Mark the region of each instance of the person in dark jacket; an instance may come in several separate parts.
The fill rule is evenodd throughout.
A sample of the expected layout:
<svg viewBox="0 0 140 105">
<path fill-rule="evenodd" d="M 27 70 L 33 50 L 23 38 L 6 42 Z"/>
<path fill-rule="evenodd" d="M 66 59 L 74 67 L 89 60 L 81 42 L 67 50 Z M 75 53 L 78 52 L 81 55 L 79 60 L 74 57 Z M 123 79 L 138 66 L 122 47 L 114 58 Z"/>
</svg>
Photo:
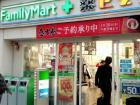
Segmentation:
<svg viewBox="0 0 140 105">
<path fill-rule="evenodd" d="M 101 66 L 98 67 L 95 77 L 95 85 L 100 88 L 103 94 L 103 101 L 102 99 L 103 103 L 102 101 L 103 104 L 101 105 L 110 105 L 111 93 L 111 89 L 112 75 L 112 67 L 110 65 L 112 62 L 112 58 L 110 57 L 106 57 L 105 62 L 105 64 Z"/>
<path fill-rule="evenodd" d="M 1 73 L 0 76 L 0 102 L 1 104 L 2 95 L 6 92 L 10 94 L 12 94 L 8 88 L 4 78 Z"/>
</svg>

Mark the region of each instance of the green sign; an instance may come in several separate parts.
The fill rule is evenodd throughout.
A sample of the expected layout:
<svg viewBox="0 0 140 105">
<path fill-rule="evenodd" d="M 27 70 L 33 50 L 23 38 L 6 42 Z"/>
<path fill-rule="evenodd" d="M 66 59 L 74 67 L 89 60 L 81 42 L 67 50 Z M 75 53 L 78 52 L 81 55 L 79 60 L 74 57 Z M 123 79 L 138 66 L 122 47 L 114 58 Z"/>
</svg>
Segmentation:
<svg viewBox="0 0 140 105">
<path fill-rule="evenodd" d="M 62 6 L 62 10 L 67 14 L 69 14 L 71 9 L 73 9 L 73 4 L 69 1 L 71 0 L 65 0 L 65 4 L 63 5 Z"/>
<path fill-rule="evenodd" d="M 45 18 L 46 17 L 59 15 L 58 11 L 59 7 L 63 13 L 68 14 L 70 14 L 71 9 L 73 9 L 73 5 L 70 0 L 43 0 L 39 1 L 35 1 L 31 3 L 29 3 L 18 5 L 11 6 L 7 7 L 3 7 L 1 10 L 1 22 L 7 22 L 20 21 L 18 20 L 23 21 L 23 20 L 25 21 L 37 19 L 41 18 Z M 63 3 L 60 4 L 60 2 L 61 2 Z M 58 4 L 59 3 L 59 6 Z"/>
<path fill-rule="evenodd" d="M 48 98 L 49 94 L 49 70 L 40 70 L 39 73 L 39 87 L 38 90 L 39 88 L 38 93 L 39 91 L 38 95 L 39 93 L 39 98 Z"/>
<path fill-rule="evenodd" d="M 41 70 L 43 71 L 39 71 L 39 80 L 48 80 L 49 78 L 49 70 Z"/>
</svg>

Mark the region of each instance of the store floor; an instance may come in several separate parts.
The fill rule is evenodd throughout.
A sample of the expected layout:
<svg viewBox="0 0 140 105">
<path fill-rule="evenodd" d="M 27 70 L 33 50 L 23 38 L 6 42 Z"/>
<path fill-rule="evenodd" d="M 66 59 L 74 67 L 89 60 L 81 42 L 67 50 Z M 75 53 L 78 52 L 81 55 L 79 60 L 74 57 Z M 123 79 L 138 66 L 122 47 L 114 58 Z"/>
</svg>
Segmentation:
<svg viewBox="0 0 140 105">
<path fill-rule="evenodd" d="M 100 90 L 96 87 L 95 86 L 93 87 L 86 86 L 82 86 L 82 105 L 97 105 L 97 99 L 100 95 Z"/>
</svg>

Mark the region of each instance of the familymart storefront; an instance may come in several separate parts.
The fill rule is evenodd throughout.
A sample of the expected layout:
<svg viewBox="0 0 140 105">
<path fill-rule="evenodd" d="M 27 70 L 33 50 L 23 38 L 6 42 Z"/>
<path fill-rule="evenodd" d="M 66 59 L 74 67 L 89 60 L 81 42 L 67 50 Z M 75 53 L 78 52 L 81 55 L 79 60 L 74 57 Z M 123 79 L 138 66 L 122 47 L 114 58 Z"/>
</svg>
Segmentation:
<svg viewBox="0 0 140 105">
<path fill-rule="evenodd" d="M 49 79 L 49 94 L 42 97 L 38 96 L 41 94 L 45 94 L 45 91 L 39 91 L 35 89 L 35 104 L 45 104 L 49 103 L 49 105 L 89 105 L 96 104 L 98 95 L 98 89 L 94 85 L 94 79 L 97 68 L 97 64 L 107 56 L 111 56 L 113 58 L 112 67 L 113 70 L 112 75 L 112 96 L 111 101 L 112 105 L 126 105 L 132 97 L 139 97 L 140 93 L 140 85 L 139 87 L 140 77 L 139 73 L 140 67 L 140 59 L 139 55 L 140 45 L 139 39 L 140 25 L 139 15 L 140 3 L 138 0 L 122 0 L 118 1 L 114 0 L 110 0 L 106 1 L 102 0 L 77 0 L 75 3 L 75 0 L 24 0 L 24 2 L 17 0 L 8 1 L 2 0 L 1 3 L 1 22 L 0 26 L 1 40 L 1 49 L 3 49 L 0 53 L 0 58 L 4 60 L 0 66 L 3 73 L 18 76 L 33 76 L 33 74 L 37 68 L 46 68 L 49 72 L 49 76 L 47 75 Z M 90 80 L 83 74 L 88 73 L 92 84 L 89 88 L 88 84 Z M 49 99 L 49 101 L 44 101 L 45 99 Z"/>
</svg>

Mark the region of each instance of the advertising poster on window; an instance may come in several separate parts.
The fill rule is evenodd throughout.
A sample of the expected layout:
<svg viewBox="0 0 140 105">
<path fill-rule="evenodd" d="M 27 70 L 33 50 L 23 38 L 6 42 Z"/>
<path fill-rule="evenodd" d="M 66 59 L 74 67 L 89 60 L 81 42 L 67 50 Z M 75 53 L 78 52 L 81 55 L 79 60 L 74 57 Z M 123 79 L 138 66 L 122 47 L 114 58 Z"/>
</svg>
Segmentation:
<svg viewBox="0 0 140 105">
<path fill-rule="evenodd" d="M 123 104 L 121 105 L 126 105 L 125 102 L 126 104 L 126 99 L 130 97 L 139 97 L 140 95 L 140 79 L 138 78 L 133 78 L 132 80 L 132 77 L 128 78 L 130 77 L 123 79 L 121 79 L 121 86 L 122 98 L 122 102 Z"/>
<path fill-rule="evenodd" d="M 59 44 L 59 68 L 62 67 L 60 68 L 64 70 L 62 71 L 71 71 L 73 66 L 73 62 L 72 51 L 72 45 L 74 44 L 70 43 L 66 43 L 62 44 Z"/>
<path fill-rule="evenodd" d="M 140 95 L 140 79 L 122 79 L 121 84 L 122 82 L 122 92 L 123 94 L 134 95 Z"/>
<path fill-rule="evenodd" d="M 73 99 L 73 90 L 74 86 L 72 85 L 74 84 L 73 81 L 74 81 L 73 78 L 74 80 L 73 76 L 60 76 L 59 79 L 59 88 L 58 92 L 59 96 L 59 100 L 64 101 L 65 101 L 69 102 L 67 101 L 71 102 Z"/>
<path fill-rule="evenodd" d="M 136 41 L 134 43 L 134 60 L 135 64 L 140 64 L 140 42 Z"/>
</svg>

